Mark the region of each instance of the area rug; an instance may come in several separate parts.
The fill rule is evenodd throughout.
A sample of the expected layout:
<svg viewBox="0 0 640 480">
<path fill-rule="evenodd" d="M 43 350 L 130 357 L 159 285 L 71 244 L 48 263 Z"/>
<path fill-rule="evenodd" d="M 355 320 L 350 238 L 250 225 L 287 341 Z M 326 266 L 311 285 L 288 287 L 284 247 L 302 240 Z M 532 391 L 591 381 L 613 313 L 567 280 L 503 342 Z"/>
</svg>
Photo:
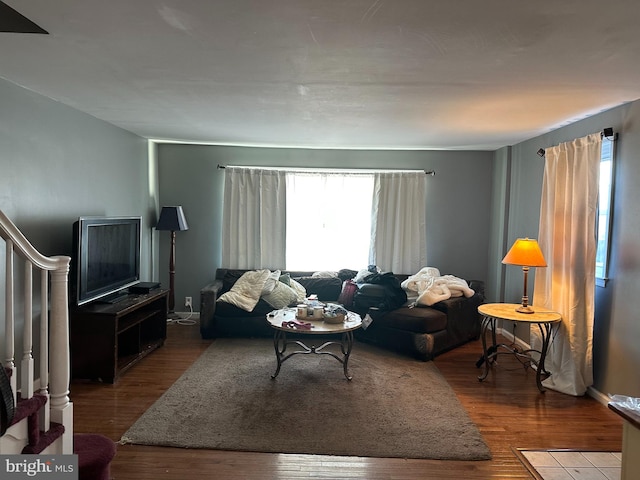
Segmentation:
<svg viewBox="0 0 640 480">
<path fill-rule="evenodd" d="M 121 443 L 192 448 L 286 453 L 458 460 L 487 460 L 492 456 L 480 433 L 433 362 L 422 362 L 356 342 L 348 365 L 353 381 L 347 381 L 340 363 L 328 355 L 297 355 L 284 362 L 277 378 L 271 379 L 277 363 L 271 339 L 217 339 L 162 397 L 146 411 L 122 437 Z"/>
</svg>

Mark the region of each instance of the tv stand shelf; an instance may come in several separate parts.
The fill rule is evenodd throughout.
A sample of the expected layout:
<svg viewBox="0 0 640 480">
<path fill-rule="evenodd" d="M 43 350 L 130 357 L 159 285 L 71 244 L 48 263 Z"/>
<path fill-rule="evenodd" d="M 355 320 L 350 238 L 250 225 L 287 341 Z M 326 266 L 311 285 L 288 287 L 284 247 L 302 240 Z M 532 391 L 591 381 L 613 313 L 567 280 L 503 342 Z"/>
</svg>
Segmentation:
<svg viewBox="0 0 640 480">
<path fill-rule="evenodd" d="M 120 375 L 157 348 L 163 345 L 166 338 L 166 326 L 168 290 L 157 289 L 145 294 L 130 294 L 117 303 L 109 304 L 96 302 L 70 310 L 70 332 L 72 377 L 76 379 L 87 379 L 111 383 L 115 383 Z"/>
</svg>

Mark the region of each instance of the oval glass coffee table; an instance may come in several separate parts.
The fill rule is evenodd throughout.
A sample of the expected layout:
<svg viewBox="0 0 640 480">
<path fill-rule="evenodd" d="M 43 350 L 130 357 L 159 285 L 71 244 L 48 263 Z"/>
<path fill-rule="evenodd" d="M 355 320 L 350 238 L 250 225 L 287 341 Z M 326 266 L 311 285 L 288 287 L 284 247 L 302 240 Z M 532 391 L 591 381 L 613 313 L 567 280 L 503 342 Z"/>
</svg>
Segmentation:
<svg viewBox="0 0 640 480">
<path fill-rule="evenodd" d="M 271 376 L 274 380 L 280 372 L 282 363 L 293 356 L 301 354 L 322 354 L 331 356 L 339 361 L 343 366 L 344 374 L 348 381 L 352 379 L 348 371 L 348 362 L 353 344 L 353 332 L 362 326 L 361 316 L 353 312 L 349 312 L 344 322 L 336 324 L 328 323 L 321 319 L 308 318 L 296 320 L 296 309 L 284 308 L 286 309 L 277 310 L 267 315 L 267 320 L 274 331 L 274 346 L 277 362 L 276 372 Z M 314 337 L 330 335 L 340 335 L 340 341 L 328 340 L 318 346 L 309 346 L 300 339 L 292 340 L 287 340 L 287 333 L 309 337 L 309 343 Z M 325 349 L 331 345 L 340 345 L 341 355 Z M 287 352 L 287 346 L 296 344 L 303 349 Z M 300 325 L 296 325 L 296 321 L 302 323 L 310 324 L 310 328 L 305 328 Z"/>
</svg>

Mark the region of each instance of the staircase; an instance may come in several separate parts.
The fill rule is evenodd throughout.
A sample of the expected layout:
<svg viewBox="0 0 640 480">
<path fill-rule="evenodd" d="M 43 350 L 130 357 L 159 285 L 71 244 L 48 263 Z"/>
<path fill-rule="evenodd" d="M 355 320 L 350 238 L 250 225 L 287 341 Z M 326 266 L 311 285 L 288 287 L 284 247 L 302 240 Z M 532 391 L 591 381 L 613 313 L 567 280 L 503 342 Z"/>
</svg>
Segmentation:
<svg viewBox="0 0 640 480">
<path fill-rule="evenodd" d="M 109 480 L 109 464 L 117 451 L 112 440 L 100 435 L 73 433 L 73 405 L 69 398 L 70 370 L 68 294 L 68 278 L 70 258 L 66 256 L 46 257 L 39 253 L 1 210 L 0 212 L 0 236 L 4 241 L 4 256 L 0 255 L 0 272 L 4 262 L 4 325 L 0 325 L 0 338 L 4 338 L 4 344 L 0 344 L 0 359 L 9 379 L 15 407 L 13 418 L 4 435 L 0 436 L 0 454 L 77 454 L 80 480 Z M 34 351 L 34 343 L 40 347 Z"/>
<path fill-rule="evenodd" d="M 21 454 L 37 454 L 56 453 L 54 448 L 49 449 L 65 432 L 64 426 L 56 423 L 51 423 L 48 432 L 40 430 L 39 413 L 46 407 L 47 397 L 36 393 L 33 397 L 23 400 L 18 396 L 13 419 L 7 433 L 20 444 L 24 443 L 25 434 L 27 444 L 22 450 Z M 90 434 L 75 434 L 73 438 L 74 452 L 78 457 L 79 480 L 110 480 L 110 464 L 116 453 L 115 443 L 102 435 Z M 24 431 L 25 419 L 26 421 L 26 435 Z"/>
<path fill-rule="evenodd" d="M 5 434 L 7 440 L 4 444 L 8 444 L 10 440 L 20 446 L 26 443 L 20 453 L 25 454 L 58 453 L 46 451 L 50 446 L 64 434 L 65 428 L 62 424 L 50 423 L 48 431 L 44 431 L 40 429 L 40 412 L 44 410 L 48 400 L 46 396 L 40 394 L 36 394 L 30 398 L 23 399 L 18 395 L 15 412 L 11 425 Z"/>
<path fill-rule="evenodd" d="M 0 237 L 4 240 L 5 254 L 0 256 L 0 272 L 4 262 L 4 325 L 0 325 L 0 338 L 4 337 L 4 345 L 0 344 L 0 356 L 9 380 L 15 408 L 13 418 L 4 435 L 0 436 L 0 454 L 78 454 L 79 480 L 108 480 L 110 463 L 116 452 L 115 443 L 102 435 L 73 433 L 73 405 L 69 398 L 70 370 L 68 294 L 68 278 L 70 258 L 65 256 L 46 257 L 39 253 L 1 210 L 0 212 Z M 40 281 L 38 286 L 34 281 L 34 269 Z M 34 350 L 33 344 L 39 345 L 39 350 Z M 15 300 L 21 295 L 21 301 Z"/>
<path fill-rule="evenodd" d="M 12 425 L 0 439 L 0 454 L 20 454 L 27 448 L 39 453 L 60 454 L 73 454 L 73 406 L 69 398 L 70 368 L 68 304 L 68 278 L 70 258 L 65 256 L 47 257 L 38 252 L 4 213 L 0 210 L 0 236 L 4 241 L 4 257 L 0 256 L 0 270 L 4 262 L 4 327 L 3 331 L 4 345 L 0 345 L 2 364 L 8 373 L 17 411 Z M 34 351 L 34 342 L 39 348 Z"/>
</svg>

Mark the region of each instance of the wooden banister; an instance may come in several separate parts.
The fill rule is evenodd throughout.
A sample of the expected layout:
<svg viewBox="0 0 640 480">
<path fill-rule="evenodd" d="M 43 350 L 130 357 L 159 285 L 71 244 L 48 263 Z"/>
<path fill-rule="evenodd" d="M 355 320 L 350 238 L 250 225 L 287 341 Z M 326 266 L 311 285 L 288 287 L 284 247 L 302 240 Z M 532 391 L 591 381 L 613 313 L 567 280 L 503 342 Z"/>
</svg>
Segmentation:
<svg viewBox="0 0 640 480">
<path fill-rule="evenodd" d="M 51 400 L 45 405 L 41 420 L 40 426 L 46 433 L 53 422 L 63 425 L 65 432 L 62 438 L 60 453 L 73 454 L 73 407 L 69 397 L 70 369 L 68 290 L 68 280 L 70 261 L 68 256 L 44 256 L 34 247 L 4 213 L 0 210 L 0 235 L 6 243 L 5 254 L 6 277 L 5 282 L 5 366 L 11 370 L 11 380 L 15 398 L 19 387 L 22 399 L 33 398 L 36 382 L 34 375 L 35 364 L 34 353 L 37 357 L 40 373 L 38 392 Z M 18 365 L 15 358 L 15 286 L 14 255 L 24 260 L 24 295 L 22 335 L 22 358 Z M 35 332 L 40 338 L 40 348 L 38 352 L 33 352 L 34 338 L 33 322 L 34 318 L 33 305 L 33 267 L 38 268 L 40 275 L 40 328 Z"/>
</svg>

